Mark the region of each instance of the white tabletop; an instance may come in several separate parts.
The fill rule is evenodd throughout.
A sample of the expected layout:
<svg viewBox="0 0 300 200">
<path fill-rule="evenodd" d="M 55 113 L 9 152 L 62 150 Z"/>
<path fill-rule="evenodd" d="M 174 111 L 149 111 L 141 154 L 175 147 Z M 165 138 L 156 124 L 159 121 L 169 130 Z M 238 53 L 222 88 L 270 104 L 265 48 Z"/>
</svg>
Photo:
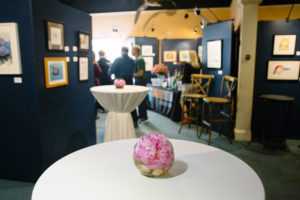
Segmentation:
<svg viewBox="0 0 300 200">
<path fill-rule="evenodd" d="M 171 140 L 175 151 L 175 162 L 173 166 L 166 176 L 162 178 L 152 178 L 146 177 L 140 174 L 134 165 L 132 155 L 134 145 L 138 139 L 130 139 L 111 142 L 92 146 L 68 155 L 55 163 L 45 171 L 39 179 L 34 188 L 32 195 L 32 200 L 132 200 L 138 199 L 145 200 L 198 200 L 202 199 L 207 200 L 261 200 L 265 199 L 264 189 L 262 183 L 257 175 L 246 163 L 226 152 L 207 145 L 185 141 L 175 140 Z"/>
</svg>

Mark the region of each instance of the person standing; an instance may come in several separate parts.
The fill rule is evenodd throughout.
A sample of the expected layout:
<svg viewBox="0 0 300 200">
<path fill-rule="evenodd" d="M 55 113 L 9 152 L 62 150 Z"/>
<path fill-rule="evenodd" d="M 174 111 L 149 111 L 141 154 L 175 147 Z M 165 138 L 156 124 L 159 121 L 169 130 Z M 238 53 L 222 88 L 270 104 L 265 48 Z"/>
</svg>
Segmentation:
<svg viewBox="0 0 300 200">
<path fill-rule="evenodd" d="M 134 66 L 134 73 L 133 75 L 135 79 L 135 85 L 146 86 L 146 79 L 145 66 L 145 62 L 143 58 L 140 54 L 140 47 L 138 46 L 133 46 L 132 49 L 132 55 L 136 58 Z M 147 110 L 147 95 L 144 100 L 142 102 L 138 107 L 139 117 L 138 115 L 139 121 L 139 123 L 144 123 L 148 121 Z"/>
<path fill-rule="evenodd" d="M 129 51 L 127 47 L 122 47 L 121 51 L 122 55 L 122 56 L 116 59 L 112 64 L 109 72 L 108 73 L 109 77 L 110 76 L 113 74 L 114 74 L 116 79 L 124 79 L 127 85 L 133 85 L 133 76 L 134 66 L 135 64 L 133 59 L 128 56 L 128 51 Z M 138 122 L 138 116 L 137 118 L 136 110 L 135 110 L 131 112 L 135 128 L 136 127 L 138 127 L 137 120 Z"/>
<path fill-rule="evenodd" d="M 93 60 L 94 74 L 94 82 L 95 86 L 99 86 L 101 84 L 100 80 L 103 81 L 100 78 L 101 74 L 103 74 L 103 71 L 101 67 L 100 67 L 95 59 L 95 53 L 93 52 L 92 56 Z M 96 107 L 95 111 L 96 119 L 100 119 L 99 118 L 97 114 L 97 108 L 100 108 L 101 112 L 105 111 L 104 110 L 104 109 L 96 100 L 95 103 L 95 107 Z"/>
<path fill-rule="evenodd" d="M 103 72 L 103 73 L 100 74 L 101 85 L 111 85 L 112 83 L 112 81 L 109 75 L 108 74 L 109 69 L 111 65 L 111 62 L 105 58 L 105 52 L 102 50 L 100 50 L 99 53 L 99 58 L 98 63 L 101 68 Z"/>
</svg>

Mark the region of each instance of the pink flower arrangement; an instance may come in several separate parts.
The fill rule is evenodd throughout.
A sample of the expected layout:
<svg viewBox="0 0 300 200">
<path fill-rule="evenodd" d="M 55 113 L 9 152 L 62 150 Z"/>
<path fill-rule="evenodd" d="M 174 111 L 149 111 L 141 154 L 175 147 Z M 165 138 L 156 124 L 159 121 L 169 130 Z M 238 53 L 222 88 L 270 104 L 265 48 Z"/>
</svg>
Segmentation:
<svg viewBox="0 0 300 200">
<path fill-rule="evenodd" d="M 152 74 L 156 74 L 163 75 L 168 73 L 169 71 L 167 66 L 161 63 L 160 64 L 156 64 L 152 69 L 151 72 Z"/>
<path fill-rule="evenodd" d="M 123 79 L 119 79 L 115 80 L 114 84 L 116 88 L 123 88 L 126 84 L 125 80 Z"/>
<path fill-rule="evenodd" d="M 136 164 L 141 173 L 148 176 L 160 176 L 167 172 L 172 166 L 174 161 L 174 154 L 173 147 L 169 140 L 165 136 L 158 133 L 154 134 L 148 133 L 147 136 L 142 136 L 139 140 L 134 149 L 133 155 L 134 159 L 138 161 Z"/>
</svg>

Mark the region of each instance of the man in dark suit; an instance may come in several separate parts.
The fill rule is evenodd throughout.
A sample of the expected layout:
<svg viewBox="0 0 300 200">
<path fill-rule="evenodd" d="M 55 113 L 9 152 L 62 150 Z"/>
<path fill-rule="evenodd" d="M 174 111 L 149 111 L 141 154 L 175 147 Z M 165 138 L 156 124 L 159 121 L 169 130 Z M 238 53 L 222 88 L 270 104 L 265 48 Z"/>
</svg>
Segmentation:
<svg viewBox="0 0 300 200">
<path fill-rule="evenodd" d="M 108 74 L 110 77 L 113 73 L 114 74 L 116 79 L 124 79 L 127 85 L 133 85 L 133 75 L 135 64 L 134 60 L 128 56 L 128 51 L 129 51 L 127 47 L 122 47 L 121 51 L 122 55 L 123 56 L 119 57 L 112 63 L 110 71 L 109 70 Z M 136 127 L 138 126 L 137 122 L 138 118 L 137 117 L 136 110 L 134 110 L 131 114 L 134 122 L 134 126 Z"/>
</svg>

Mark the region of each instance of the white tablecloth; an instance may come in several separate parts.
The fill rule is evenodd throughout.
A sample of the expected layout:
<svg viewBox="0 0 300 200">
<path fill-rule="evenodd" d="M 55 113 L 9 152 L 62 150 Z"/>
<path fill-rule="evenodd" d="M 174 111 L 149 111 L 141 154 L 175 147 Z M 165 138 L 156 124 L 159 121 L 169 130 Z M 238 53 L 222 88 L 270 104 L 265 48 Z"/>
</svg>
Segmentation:
<svg viewBox="0 0 300 200">
<path fill-rule="evenodd" d="M 90 89 L 92 93 L 96 99 L 105 109 L 109 110 L 106 121 L 105 138 L 105 142 L 109 141 L 122 139 L 135 138 L 134 127 L 132 119 L 130 112 L 134 110 L 143 100 L 147 94 L 148 90 L 148 87 L 139 86 L 127 85 L 122 89 L 117 89 L 113 84 L 108 86 L 97 86 Z"/>
<path fill-rule="evenodd" d="M 32 196 L 32 200 L 132 200 L 138 199 L 147 200 L 237 200 L 265 200 L 265 195 L 264 188 L 258 176 L 246 163 L 226 152 L 207 145 L 192 142 L 177 140 L 171 140 L 175 151 L 175 162 L 173 166 L 166 176 L 162 178 L 152 178 L 146 177 L 140 174 L 134 165 L 132 155 L 134 145 L 138 139 L 130 139 L 105 143 L 92 146 L 76 152 L 63 158 L 55 163 L 44 172 L 37 182 L 33 190 Z"/>
</svg>

